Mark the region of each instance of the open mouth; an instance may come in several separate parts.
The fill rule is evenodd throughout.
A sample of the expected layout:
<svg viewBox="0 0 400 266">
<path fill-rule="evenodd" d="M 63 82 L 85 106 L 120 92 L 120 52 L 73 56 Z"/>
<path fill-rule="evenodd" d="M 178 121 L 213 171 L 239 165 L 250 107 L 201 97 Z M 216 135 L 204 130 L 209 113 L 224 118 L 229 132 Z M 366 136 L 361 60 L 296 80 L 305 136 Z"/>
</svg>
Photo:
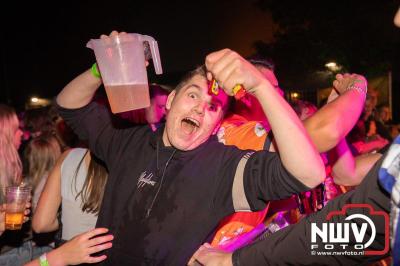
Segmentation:
<svg viewBox="0 0 400 266">
<path fill-rule="evenodd" d="M 181 123 L 183 131 L 188 134 L 192 134 L 200 125 L 199 121 L 196 120 L 192 118 L 188 117 L 185 118 L 181 120 L 183 121 Z"/>
</svg>

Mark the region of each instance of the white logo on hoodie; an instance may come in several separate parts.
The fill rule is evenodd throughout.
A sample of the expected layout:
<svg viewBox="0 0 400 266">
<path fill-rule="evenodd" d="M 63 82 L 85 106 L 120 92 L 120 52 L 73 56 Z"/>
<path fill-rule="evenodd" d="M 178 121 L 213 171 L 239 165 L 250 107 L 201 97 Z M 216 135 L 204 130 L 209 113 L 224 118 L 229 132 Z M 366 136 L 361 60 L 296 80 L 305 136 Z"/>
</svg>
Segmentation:
<svg viewBox="0 0 400 266">
<path fill-rule="evenodd" d="M 142 188 L 147 184 L 154 186 L 156 182 L 151 180 L 153 176 L 153 173 L 146 174 L 148 173 L 145 170 L 140 176 L 137 183 L 137 188 Z"/>
</svg>

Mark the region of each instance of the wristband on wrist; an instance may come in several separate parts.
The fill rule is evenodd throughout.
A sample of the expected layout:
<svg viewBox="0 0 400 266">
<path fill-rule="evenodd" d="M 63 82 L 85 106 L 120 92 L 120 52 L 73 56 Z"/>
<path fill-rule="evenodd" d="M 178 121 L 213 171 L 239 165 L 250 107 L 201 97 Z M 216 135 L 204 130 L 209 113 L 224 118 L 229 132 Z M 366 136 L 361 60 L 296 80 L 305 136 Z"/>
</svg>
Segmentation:
<svg viewBox="0 0 400 266">
<path fill-rule="evenodd" d="M 91 71 L 92 75 L 98 78 L 101 78 L 101 75 L 98 69 L 97 64 L 98 63 L 94 63 L 91 68 Z"/>
<path fill-rule="evenodd" d="M 354 85 L 349 86 L 346 90 L 347 91 L 351 90 L 355 90 L 359 93 L 364 95 L 364 97 L 366 97 L 367 91 L 367 87 L 361 87 Z"/>
<path fill-rule="evenodd" d="M 39 260 L 40 266 L 50 266 L 50 265 L 47 259 L 46 254 L 45 252 L 44 254 L 42 254 L 39 258 Z"/>
</svg>

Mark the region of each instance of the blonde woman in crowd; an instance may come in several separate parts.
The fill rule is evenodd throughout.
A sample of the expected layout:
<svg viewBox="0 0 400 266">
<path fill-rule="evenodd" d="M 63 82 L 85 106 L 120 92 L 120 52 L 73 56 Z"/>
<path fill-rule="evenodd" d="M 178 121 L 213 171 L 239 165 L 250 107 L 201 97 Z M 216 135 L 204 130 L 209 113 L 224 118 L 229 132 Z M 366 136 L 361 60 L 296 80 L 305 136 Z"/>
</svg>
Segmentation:
<svg viewBox="0 0 400 266">
<path fill-rule="evenodd" d="M 46 182 L 48 176 L 50 172 L 53 168 L 61 154 L 61 149 L 56 137 L 50 134 L 46 134 L 35 138 L 30 141 L 26 149 L 24 154 L 25 158 L 28 163 L 28 167 L 27 176 L 29 180 L 30 185 L 32 186 L 33 196 L 32 202 L 33 210 L 35 210 L 38 200 Z"/>
<path fill-rule="evenodd" d="M 3 187 L 13 184 L 17 183 L 17 184 L 21 181 L 22 167 L 21 161 L 18 153 L 18 149 L 21 144 L 21 139 L 23 132 L 19 128 L 19 121 L 15 112 L 14 109 L 6 105 L 0 104 L 0 185 Z"/>
<path fill-rule="evenodd" d="M 75 148 L 65 151 L 57 162 L 46 183 L 32 220 L 32 226 L 35 232 L 39 233 L 56 231 L 59 228 L 58 211 L 61 204 L 62 238 L 63 242 L 71 239 L 77 235 L 94 228 L 97 220 L 98 213 L 102 199 L 105 185 L 108 175 L 105 168 L 101 164 L 87 149 L 79 148 Z"/>
<path fill-rule="evenodd" d="M 11 185 L 19 185 L 22 180 L 22 164 L 19 155 L 18 150 L 21 144 L 21 138 L 23 133 L 19 127 L 19 121 L 16 113 L 14 109 L 6 105 L 0 104 L 0 185 L 2 189 L 0 189 L 0 202 L 4 204 L 4 188 Z M 0 265 L 17 265 L 25 259 L 28 261 L 32 259 L 32 254 L 31 235 L 29 234 L 24 234 L 30 229 L 25 226 L 22 231 L 10 232 L 2 237 L 0 243 L 1 250 L 0 261 Z M 0 214 L 4 219 L 5 206 L 1 205 Z M 17 253 L 20 251 L 25 251 L 28 250 L 30 255 L 25 256 L 27 253 Z M 4 230 L 0 225 L 0 227 L 1 234 Z M 25 214 L 29 215 L 29 210 L 26 210 Z M 24 221 L 28 221 L 28 217 L 25 217 Z"/>
</svg>

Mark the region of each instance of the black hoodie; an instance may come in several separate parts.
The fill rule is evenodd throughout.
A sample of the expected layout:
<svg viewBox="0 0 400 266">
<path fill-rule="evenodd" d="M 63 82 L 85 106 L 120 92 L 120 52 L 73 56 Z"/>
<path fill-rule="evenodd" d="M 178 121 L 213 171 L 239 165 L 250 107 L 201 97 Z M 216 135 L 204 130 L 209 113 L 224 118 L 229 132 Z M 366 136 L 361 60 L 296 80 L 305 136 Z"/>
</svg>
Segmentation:
<svg viewBox="0 0 400 266">
<path fill-rule="evenodd" d="M 109 175 L 98 220 L 97 227 L 107 227 L 114 236 L 113 247 L 107 252 L 108 258 L 102 264 L 107 265 L 185 265 L 200 245 L 207 241 L 222 218 L 236 211 L 262 210 L 265 206 L 265 201 L 286 198 L 293 194 L 309 189 L 286 171 L 277 155 L 266 151 L 255 152 L 249 150 L 243 151 L 231 146 L 225 146 L 212 137 L 194 150 L 180 151 L 170 147 L 165 147 L 162 140 L 163 127 L 154 134 L 148 126 L 133 126 L 129 128 L 117 128 L 112 122 L 111 115 L 107 109 L 94 102 L 84 107 L 72 110 L 58 107 L 60 114 L 82 139 L 88 139 L 90 148 L 108 167 Z"/>
</svg>

